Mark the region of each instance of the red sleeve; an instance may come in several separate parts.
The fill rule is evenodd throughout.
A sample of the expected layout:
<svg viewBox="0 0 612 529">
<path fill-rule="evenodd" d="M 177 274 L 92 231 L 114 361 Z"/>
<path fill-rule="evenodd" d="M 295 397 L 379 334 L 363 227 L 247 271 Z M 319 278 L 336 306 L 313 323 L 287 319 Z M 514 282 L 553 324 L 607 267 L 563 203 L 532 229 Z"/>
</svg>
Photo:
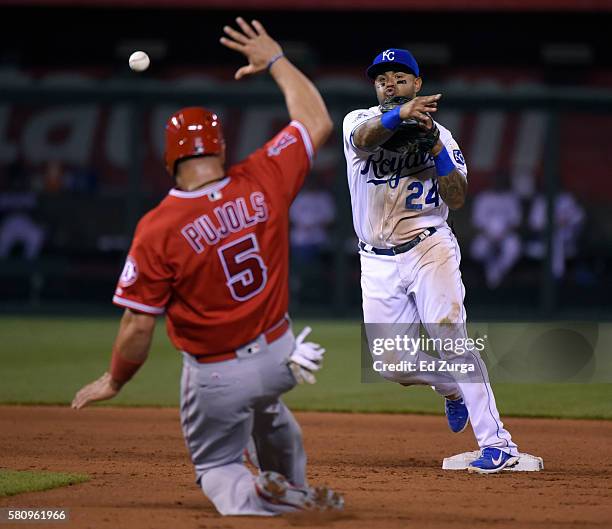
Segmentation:
<svg viewBox="0 0 612 529">
<path fill-rule="evenodd" d="M 281 190 L 287 199 L 288 203 L 291 203 L 303 185 L 306 176 L 311 167 L 314 156 L 314 151 L 308 131 L 300 122 L 293 120 L 274 137 L 247 159 L 247 165 L 253 164 L 253 177 L 259 180 L 265 180 L 276 188 Z"/>
<path fill-rule="evenodd" d="M 167 266 L 163 264 L 159 250 L 155 245 L 155 241 L 161 238 L 148 235 L 147 222 L 143 218 L 138 226 L 127 258 L 116 288 L 113 302 L 117 305 L 137 311 L 155 315 L 164 313 L 166 305 L 170 299 L 172 275 Z"/>
</svg>

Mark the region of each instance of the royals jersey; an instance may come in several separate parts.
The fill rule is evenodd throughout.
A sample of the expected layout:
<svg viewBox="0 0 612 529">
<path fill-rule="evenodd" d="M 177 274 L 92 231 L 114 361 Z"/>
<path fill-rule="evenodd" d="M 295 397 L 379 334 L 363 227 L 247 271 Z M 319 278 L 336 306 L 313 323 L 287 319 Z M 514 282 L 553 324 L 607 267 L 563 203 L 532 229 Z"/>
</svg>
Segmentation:
<svg viewBox="0 0 612 529">
<path fill-rule="evenodd" d="M 352 111 L 345 117 L 343 125 L 344 151 L 347 164 L 347 175 L 352 204 L 354 229 L 359 239 L 365 243 L 380 248 L 389 248 L 410 240 L 428 227 L 437 227 L 445 223 L 448 215 L 448 208 L 439 194 L 435 165 L 432 154 L 417 152 L 405 155 L 380 148 L 373 152 L 360 150 L 354 145 L 353 136 L 356 129 L 366 121 L 381 114 L 379 106 Z M 440 138 L 459 172 L 467 178 L 467 167 L 460 149 L 448 130 L 436 122 L 440 132 Z"/>
<path fill-rule="evenodd" d="M 302 185 L 313 157 L 313 148 L 305 126 L 293 120 L 273 139 L 241 163 L 230 168 L 225 179 L 193 191 L 172 190 L 158 206 L 143 217 L 139 223 L 113 299 L 115 304 L 149 314 L 165 314 L 169 337 L 176 348 L 197 355 L 215 354 L 231 351 L 251 341 L 280 321 L 288 311 L 288 213 L 290 205 Z"/>
</svg>

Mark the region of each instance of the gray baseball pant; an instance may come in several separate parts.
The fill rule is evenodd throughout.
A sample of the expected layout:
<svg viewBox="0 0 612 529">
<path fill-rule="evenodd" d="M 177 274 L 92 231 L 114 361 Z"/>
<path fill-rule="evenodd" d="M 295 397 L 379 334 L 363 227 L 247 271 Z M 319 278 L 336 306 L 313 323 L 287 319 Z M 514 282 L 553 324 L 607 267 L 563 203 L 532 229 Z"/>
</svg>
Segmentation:
<svg viewBox="0 0 612 529">
<path fill-rule="evenodd" d="M 204 493 L 222 515 L 253 515 L 270 516 L 294 510 L 290 507 L 271 504 L 257 494 L 254 484 L 255 477 L 243 463 L 243 454 L 251 435 L 255 442 L 261 471 L 269 470 L 281 473 L 294 485 L 303 487 L 306 483 L 305 470 L 306 460 L 300 427 L 290 411 L 279 397 L 294 387 L 296 382 L 287 365 L 287 361 L 295 346 L 293 333 L 289 330 L 269 345 L 263 336 L 237 350 L 238 357 L 227 361 L 212 363 L 199 363 L 189 354 L 183 352 L 183 369 L 181 383 L 181 424 L 188 449 L 195 468 L 196 478 Z"/>
</svg>

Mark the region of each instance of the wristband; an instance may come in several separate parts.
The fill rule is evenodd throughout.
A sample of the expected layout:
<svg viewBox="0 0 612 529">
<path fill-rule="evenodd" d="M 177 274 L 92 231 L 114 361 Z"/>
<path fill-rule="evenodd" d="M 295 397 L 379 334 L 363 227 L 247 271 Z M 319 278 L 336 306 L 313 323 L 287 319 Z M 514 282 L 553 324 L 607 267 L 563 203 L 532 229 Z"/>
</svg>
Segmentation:
<svg viewBox="0 0 612 529">
<path fill-rule="evenodd" d="M 271 70 L 270 69 L 274 63 L 283 57 L 284 57 L 284 53 L 282 52 L 278 54 L 271 58 L 267 65 L 267 70 Z"/>
<path fill-rule="evenodd" d="M 402 121 L 400 114 L 400 107 L 398 106 L 392 110 L 383 114 L 381 118 L 381 123 L 386 129 L 394 131 L 398 128 Z"/>
<path fill-rule="evenodd" d="M 115 381 L 122 385 L 129 381 L 139 369 L 143 362 L 135 362 L 124 358 L 121 354 L 118 349 L 114 349 L 112 354 L 110 370 L 111 378 Z"/>
<path fill-rule="evenodd" d="M 441 151 L 434 157 L 434 161 L 436 170 L 438 176 L 446 176 L 456 168 L 450 157 L 445 147 L 443 147 Z"/>
</svg>

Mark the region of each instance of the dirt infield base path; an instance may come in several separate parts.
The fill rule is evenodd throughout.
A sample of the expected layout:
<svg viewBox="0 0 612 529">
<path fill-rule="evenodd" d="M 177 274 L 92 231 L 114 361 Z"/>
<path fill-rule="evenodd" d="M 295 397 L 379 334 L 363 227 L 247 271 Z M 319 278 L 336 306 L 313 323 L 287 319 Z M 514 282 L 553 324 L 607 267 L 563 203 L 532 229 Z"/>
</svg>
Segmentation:
<svg viewBox="0 0 612 529">
<path fill-rule="evenodd" d="M 443 417 L 404 415 L 379 415 L 304 413 L 296 414 L 302 426 L 309 460 L 308 476 L 312 483 L 327 483 L 346 495 L 346 512 L 333 516 L 294 515 L 273 519 L 220 517 L 195 484 L 180 429 L 177 409 L 96 408 L 77 411 L 56 407 L 0 407 L 0 468 L 90 473 L 91 482 L 48 491 L 0 499 L 0 507 L 69 507 L 71 522 L 60 524 L 38 524 L 34 527 L 159 529 L 327 527 L 334 528 L 495 528 L 610 527 L 612 522 L 612 422 L 509 419 L 507 423 L 523 450 L 544 457 L 545 470 L 538 473 L 506 473 L 490 476 L 470 475 L 462 471 L 441 471 L 442 457 L 474 449 L 471 431 L 458 435 L 451 434 Z"/>
</svg>

